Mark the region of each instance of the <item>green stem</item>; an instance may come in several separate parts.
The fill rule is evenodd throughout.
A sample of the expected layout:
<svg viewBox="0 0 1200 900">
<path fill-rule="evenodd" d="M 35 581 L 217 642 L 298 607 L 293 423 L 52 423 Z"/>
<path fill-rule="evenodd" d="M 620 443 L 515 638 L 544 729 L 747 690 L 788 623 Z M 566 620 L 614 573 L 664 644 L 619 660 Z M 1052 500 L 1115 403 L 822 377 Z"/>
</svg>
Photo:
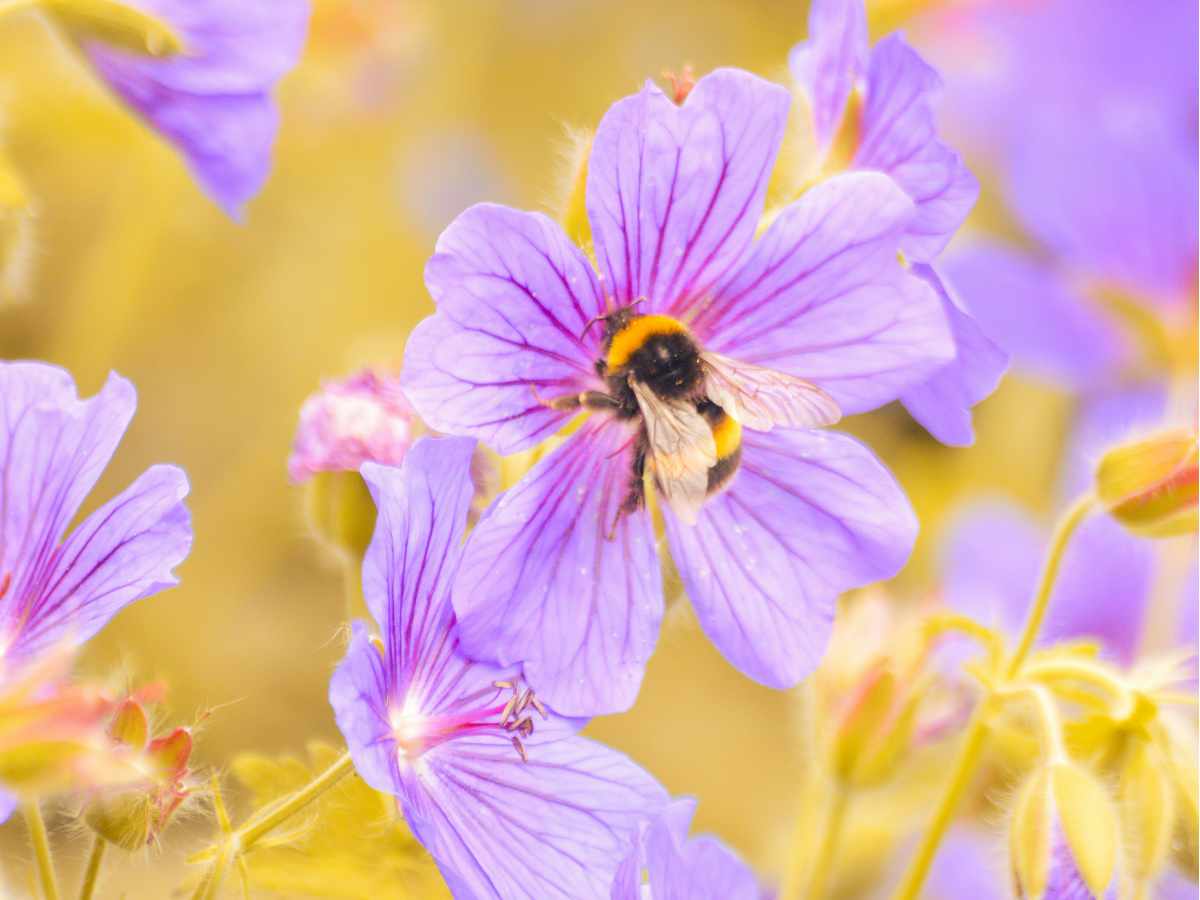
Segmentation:
<svg viewBox="0 0 1200 900">
<path fill-rule="evenodd" d="M 1056 526 L 1049 551 L 1032 605 L 1030 609 L 1016 650 L 1010 659 L 1005 675 L 1008 680 L 1016 677 L 1036 640 L 1047 611 L 1054 585 L 1067 547 L 1074 533 L 1091 512 L 1096 500 L 1090 492 L 1078 499 Z"/>
<path fill-rule="evenodd" d="M 45 900 L 59 900 L 59 891 L 53 863 L 53 859 L 46 826 L 38 803 L 34 801 L 24 805 L 23 812 L 30 832 L 40 884 Z"/>
<path fill-rule="evenodd" d="M 789 878 L 782 895 L 785 900 L 821 900 L 828 895 L 830 877 L 833 872 L 851 792 L 841 782 L 835 782 L 830 800 L 820 843 L 815 855 L 811 860 L 811 870 L 806 874 L 803 870 L 804 853 L 797 852 L 794 864 L 796 868 Z M 807 890 L 801 890 L 806 884 Z"/>
<path fill-rule="evenodd" d="M 306 807 L 334 786 L 344 777 L 354 771 L 353 760 L 348 751 L 305 786 L 254 815 L 228 837 L 217 850 L 216 857 L 193 895 L 194 900 L 206 900 L 216 897 L 229 866 L 249 850 L 262 838 Z"/>
<path fill-rule="evenodd" d="M 969 726 L 952 775 L 903 882 L 895 895 L 895 900 L 916 900 L 927 876 L 942 839 L 950 825 L 982 755 L 987 729 L 984 712 L 985 698 L 977 709 Z"/>
<path fill-rule="evenodd" d="M 88 860 L 79 894 L 79 900 L 91 900 L 94 894 L 106 849 L 107 843 L 104 838 L 96 833 Z"/>
<path fill-rule="evenodd" d="M 894 896 L 895 900 L 915 900 L 920 892 L 941 842 L 950 825 L 982 755 L 987 734 L 986 715 L 993 696 L 989 693 L 982 697 L 969 726 L 953 773 L 915 856 L 900 887 Z M 1095 497 L 1087 492 L 1072 505 L 1056 527 L 1030 610 L 1016 649 L 1004 668 L 1002 681 L 995 689 L 1000 689 L 1017 677 L 1036 640 L 1046 614 L 1053 589 L 1070 539 L 1093 509 Z"/>
</svg>

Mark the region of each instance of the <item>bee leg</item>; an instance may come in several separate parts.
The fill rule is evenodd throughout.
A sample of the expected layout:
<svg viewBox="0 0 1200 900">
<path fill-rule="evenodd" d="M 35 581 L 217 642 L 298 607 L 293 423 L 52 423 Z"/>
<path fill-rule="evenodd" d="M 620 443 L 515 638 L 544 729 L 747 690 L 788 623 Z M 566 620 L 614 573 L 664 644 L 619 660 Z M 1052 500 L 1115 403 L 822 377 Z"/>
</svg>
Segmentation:
<svg viewBox="0 0 1200 900">
<path fill-rule="evenodd" d="M 619 408 L 619 402 L 609 395 L 600 391 L 590 390 L 579 393 L 552 398 L 542 398 L 535 385 L 531 389 L 537 402 L 543 406 L 558 411 L 573 411 L 581 408 L 594 411 L 611 411 Z"/>
<path fill-rule="evenodd" d="M 615 539 L 615 532 L 622 519 L 626 516 L 634 513 L 644 507 L 645 500 L 644 487 L 644 477 L 646 457 L 645 434 L 639 434 L 634 459 L 633 468 L 627 493 L 617 511 L 607 536 L 607 540 L 611 541 Z"/>
</svg>

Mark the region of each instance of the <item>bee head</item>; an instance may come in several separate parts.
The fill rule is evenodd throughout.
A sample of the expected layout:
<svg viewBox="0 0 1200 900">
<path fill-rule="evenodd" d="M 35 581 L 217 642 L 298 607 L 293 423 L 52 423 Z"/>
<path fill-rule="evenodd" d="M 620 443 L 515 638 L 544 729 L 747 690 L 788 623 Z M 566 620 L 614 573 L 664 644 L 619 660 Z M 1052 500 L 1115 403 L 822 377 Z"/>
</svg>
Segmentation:
<svg viewBox="0 0 1200 900">
<path fill-rule="evenodd" d="M 636 307 L 646 302 L 646 298 L 642 297 L 625 306 L 598 316 L 593 317 L 584 327 L 580 335 L 581 341 L 596 323 L 604 323 L 603 338 L 606 346 L 610 343 L 613 335 L 620 331 L 632 320 L 642 314 L 636 312 Z"/>
</svg>

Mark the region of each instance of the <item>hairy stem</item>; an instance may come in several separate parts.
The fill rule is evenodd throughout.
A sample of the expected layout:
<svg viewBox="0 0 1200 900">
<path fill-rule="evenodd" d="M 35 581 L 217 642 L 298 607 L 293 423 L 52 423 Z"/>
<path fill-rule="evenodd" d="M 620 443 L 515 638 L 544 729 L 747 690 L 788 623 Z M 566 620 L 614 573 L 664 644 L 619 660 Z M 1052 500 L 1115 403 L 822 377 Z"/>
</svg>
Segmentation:
<svg viewBox="0 0 1200 900">
<path fill-rule="evenodd" d="M 823 900 L 828 894 L 830 877 L 833 872 L 850 796 L 850 792 L 842 782 L 835 781 L 829 803 L 819 846 L 807 872 L 803 867 L 804 854 L 797 852 L 793 870 L 782 894 L 783 900 Z"/>
<path fill-rule="evenodd" d="M 1048 609 L 1049 601 L 1070 539 L 1092 510 L 1096 500 L 1090 492 L 1075 501 L 1056 527 L 1034 599 L 1030 609 L 1017 647 L 1008 663 L 1006 677 L 1011 679 L 1016 677 L 1036 640 Z"/>
<path fill-rule="evenodd" d="M 105 839 L 96 833 L 88 859 L 79 894 L 79 900 L 90 900 L 94 895 L 107 845 Z"/>
<path fill-rule="evenodd" d="M 348 751 L 306 785 L 255 814 L 227 837 L 216 850 L 216 856 L 193 895 L 194 900 L 206 900 L 216 897 L 229 867 L 262 838 L 300 812 L 334 786 L 344 777 L 354 771 L 354 762 Z"/>
<path fill-rule="evenodd" d="M 26 804 L 22 810 L 30 833 L 41 890 L 45 900 L 59 900 L 59 892 L 48 835 L 39 804 L 35 801 Z"/>
</svg>

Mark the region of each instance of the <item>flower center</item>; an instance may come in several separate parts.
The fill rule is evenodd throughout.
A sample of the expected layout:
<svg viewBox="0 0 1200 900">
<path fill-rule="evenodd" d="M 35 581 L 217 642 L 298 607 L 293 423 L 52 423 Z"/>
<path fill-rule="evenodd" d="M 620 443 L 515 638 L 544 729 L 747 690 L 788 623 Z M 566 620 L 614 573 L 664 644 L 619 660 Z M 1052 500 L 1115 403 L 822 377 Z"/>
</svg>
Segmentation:
<svg viewBox="0 0 1200 900">
<path fill-rule="evenodd" d="M 472 735 L 493 734 L 507 737 L 523 762 L 528 760 L 524 743 L 534 732 L 533 709 L 545 720 L 548 716 L 547 711 L 531 689 L 518 680 L 493 682 L 492 686 L 463 699 L 455 711 L 434 715 L 427 715 L 420 711 L 413 696 L 408 697 L 400 708 L 393 710 L 389 719 L 400 763 L 412 763 L 429 750 L 449 740 Z"/>
</svg>

